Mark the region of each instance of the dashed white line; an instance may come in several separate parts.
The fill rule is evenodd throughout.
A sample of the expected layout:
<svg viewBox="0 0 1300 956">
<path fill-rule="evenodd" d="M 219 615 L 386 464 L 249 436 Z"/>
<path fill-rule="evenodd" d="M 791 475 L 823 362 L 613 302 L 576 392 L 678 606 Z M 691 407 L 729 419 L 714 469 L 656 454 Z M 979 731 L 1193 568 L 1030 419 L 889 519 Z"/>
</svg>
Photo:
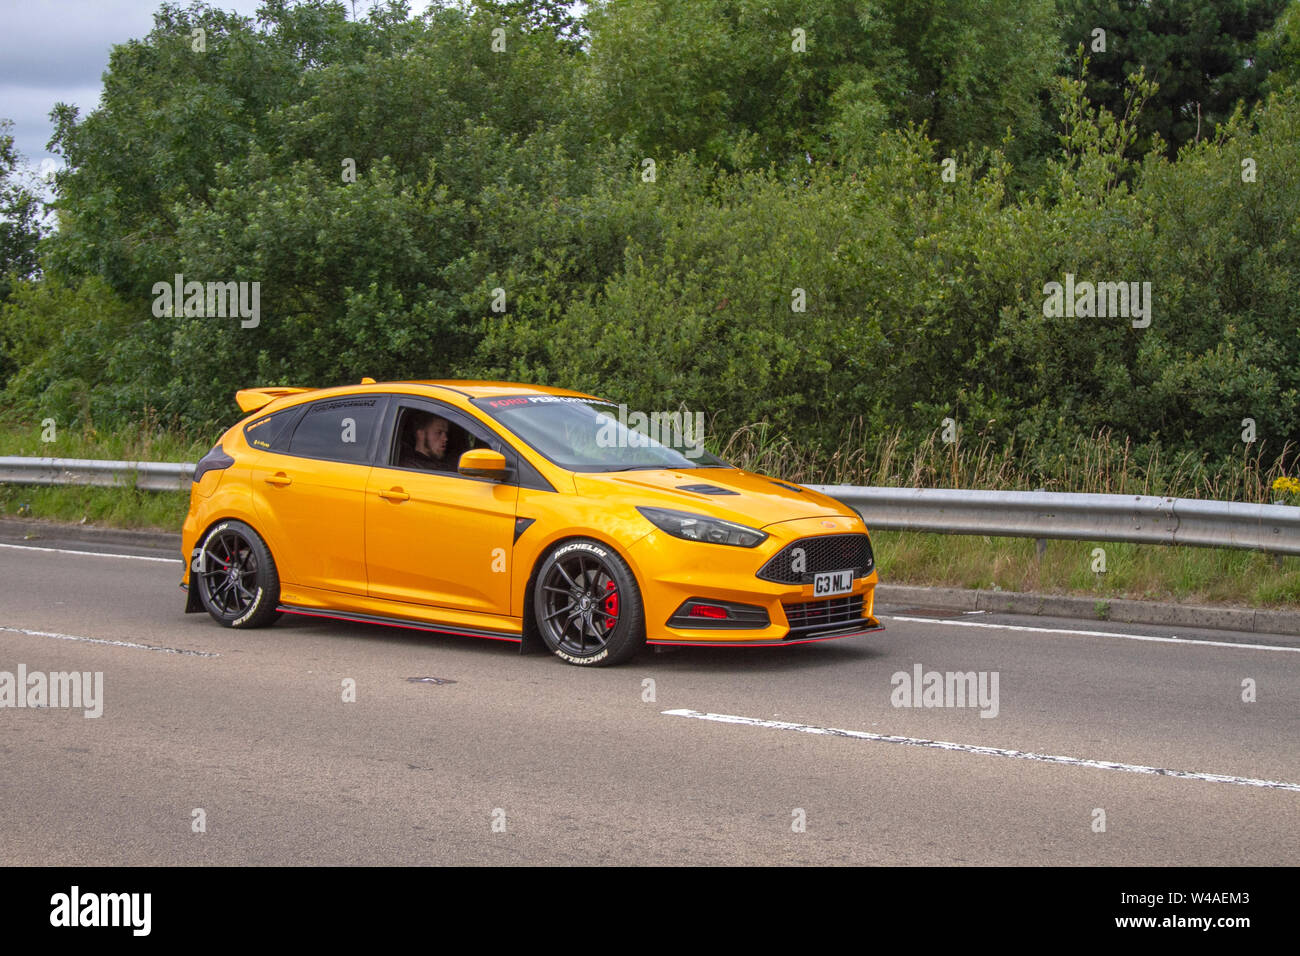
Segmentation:
<svg viewBox="0 0 1300 956">
<path fill-rule="evenodd" d="M 133 555 L 107 552 L 96 552 L 48 547 L 27 546 L 0 542 L 0 548 L 7 548 L 19 550 L 39 551 L 84 556 L 107 557 L 171 563 L 182 563 L 180 558 L 167 558 L 152 556 Z"/>
<path fill-rule="evenodd" d="M 1059 755 L 1046 754 L 893 735 L 887 735 L 731 715 L 700 712 L 689 709 L 676 709 L 660 712 L 664 715 L 685 717 L 717 722 L 897 744 L 1082 767 L 1197 780 L 1300 792 L 1300 784 L 1194 771 L 1185 771 Z"/>
<path fill-rule="evenodd" d="M 210 657 L 220 657 L 218 653 L 187 649 L 183 649 L 113 640 L 95 638 L 0 625 L 0 630 L 25 635 L 128 648 L 191 656 Z"/>
<path fill-rule="evenodd" d="M 1251 649 L 1300 653 L 1300 647 L 1185 638 L 1170 636 L 1143 635 L 1080 629 L 1049 628 L 962 620 L 938 619 L 880 614 L 878 617 L 896 621 L 994 629 L 999 630 L 1118 638 L 1142 641 L 1192 645 L 1200 645 L 1240 649 Z"/>
</svg>

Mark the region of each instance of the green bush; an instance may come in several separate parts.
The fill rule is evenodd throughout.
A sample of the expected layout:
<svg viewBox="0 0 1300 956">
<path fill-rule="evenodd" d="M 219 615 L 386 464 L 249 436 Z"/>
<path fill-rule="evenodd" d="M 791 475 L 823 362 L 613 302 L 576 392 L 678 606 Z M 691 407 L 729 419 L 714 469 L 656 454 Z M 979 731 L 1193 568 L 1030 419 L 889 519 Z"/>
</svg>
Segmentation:
<svg viewBox="0 0 1300 956">
<path fill-rule="evenodd" d="M 201 434 L 235 418 L 234 390 L 258 384 L 328 385 L 373 378 L 505 377 L 601 392 L 642 410 L 705 410 L 715 437 L 755 423 L 812 462 L 889 439 L 901 457 L 926 448 L 950 418 L 959 432 L 1055 482 L 1093 436 L 1135 452 L 1154 485 L 1259 489 L 1218 476 L 1277 472 L 1283 447 L 1300 443 L 1300 373 L 1295 334 L 1300 272 L 1300 90 L 1289 83 L 1294 10 L 1272 28 L 1272 6 L 1252 4 L 1272 94 L 1169 157 L 1157 136 L 1147 157 L 1135 152 L 1152 128 L 1141 120 L 1161 92 L 1141 74 L 1118 88 L 1109 72 L 1092 90 L 1088 61 L 1070 62 L 1046 0 L 989 12 L 984 2 L 594 2 L 582 33 L 568 29 L 569 6 L 554 1 L 438 5 L 418 21 L 390 2 L 353 21 L 339 2 L 270 0 L 257 21 L 207 7 L 164 5 L 149 36 L 113 49 L 102 105 L 85 118 L 59 106 L 55 142 L 70 164 L 58 179 L 58 232 L 40 242 L 44 275 L 19 277 L 0 313 L 0 368 L 9 415 L 118 426 L 150 416 Z M 259 282 L 261 321 L 155 316 L 153 286 L 180 273 L 192 281 Z M 1088 282 L 1151 282 L 1151 325 L 1135 329 L 1128 318 L 1044 314 L 1045 285 L 1069 275 Z M 208 50 L 196 54 L 189 37 L 202 26 Z M 793 28 L 805 31 L 807 50 L 792 50 Z M 1046 106 L 1059 114 L 1051 141 Z"/>
</svg>

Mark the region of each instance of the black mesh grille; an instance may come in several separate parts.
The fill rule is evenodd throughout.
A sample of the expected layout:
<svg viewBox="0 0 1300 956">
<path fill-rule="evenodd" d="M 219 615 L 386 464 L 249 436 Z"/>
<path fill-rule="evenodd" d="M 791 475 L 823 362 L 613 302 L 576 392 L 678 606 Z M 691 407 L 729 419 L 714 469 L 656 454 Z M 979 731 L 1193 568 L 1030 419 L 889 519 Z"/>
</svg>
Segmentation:
<svg viewBox="0 0 1300 956">
<path fill-rule="evenodd" d="M 815 601 L 795 603 L 783 603 L 783 608 L 790 625 L 788 638 L 801 637 L 820 631 L 842 629 L 863 624 L 864 597 L 852 595 Z"/>
<path fill-rule="evenodd" d="M 761 579 L 782 584 L 801 584 L 812 583 L 816 573 L 853 569 L 855 579 L 870 574 L 874 565 L 873 556 L 868 536 L 860 533 L 815 536 L 800 539 L 788 545 L 770 559 L 756 574 Z M 801 573 L 793 570 L 797 549 L 803 549 L 804 559 Z"/>
</svg>

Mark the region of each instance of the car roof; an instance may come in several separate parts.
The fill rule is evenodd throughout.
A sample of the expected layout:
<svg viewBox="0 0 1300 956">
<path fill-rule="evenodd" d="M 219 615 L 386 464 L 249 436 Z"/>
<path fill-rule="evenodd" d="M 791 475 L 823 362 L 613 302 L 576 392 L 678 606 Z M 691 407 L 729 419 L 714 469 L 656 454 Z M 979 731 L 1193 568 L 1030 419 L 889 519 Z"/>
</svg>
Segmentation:
<svg viewBox="0 0 1300 956">
<path fill-rule="evenodd" d="M 236 393 L 236 399 L 242 411 L 252 415 L 265 410 L 275 411 L 306 401 L 344 396 L 352 394 L 381 392 L 394 386 L 413 386 L 453 392 L 470 399 L 501 396 L 538 395 L 596 398 L 585 393 L 555 387 L 483 380 L 415 380 L 380 382 L 366 378 L 361 383 L 320 388 L 270 386 L 242 389 Z"/>
<path fill-rule="evenodd" d="M 408 385 L 429 386 L 453 390 L 471 398 L 506 395 L 552 395 L 586 397 L 594 397 L 582 392 L 555 387 L 509 382 L 482 380 L 413 380 L 399 382 L 375 383 L 379 385 Z"/>
</svg>

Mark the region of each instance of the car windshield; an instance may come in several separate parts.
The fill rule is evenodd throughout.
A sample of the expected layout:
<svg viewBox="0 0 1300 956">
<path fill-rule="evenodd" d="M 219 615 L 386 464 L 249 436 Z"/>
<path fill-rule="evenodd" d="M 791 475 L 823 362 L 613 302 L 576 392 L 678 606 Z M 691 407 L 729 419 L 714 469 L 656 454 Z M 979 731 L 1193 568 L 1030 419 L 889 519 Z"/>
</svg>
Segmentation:
<svg viewBox="0 0 1300 956">
<path fill-rule="evenodd" d="M 703 449 L 702 413 L 628 412 L 627 407 L 598 399 L 546 395 L 542 396 L 503 396 L 474 399 L 472 403 L 555 464 L 568 470 L 593 472 L 650 469 L 687 469 L 730 466 Z"/>
</svg>

